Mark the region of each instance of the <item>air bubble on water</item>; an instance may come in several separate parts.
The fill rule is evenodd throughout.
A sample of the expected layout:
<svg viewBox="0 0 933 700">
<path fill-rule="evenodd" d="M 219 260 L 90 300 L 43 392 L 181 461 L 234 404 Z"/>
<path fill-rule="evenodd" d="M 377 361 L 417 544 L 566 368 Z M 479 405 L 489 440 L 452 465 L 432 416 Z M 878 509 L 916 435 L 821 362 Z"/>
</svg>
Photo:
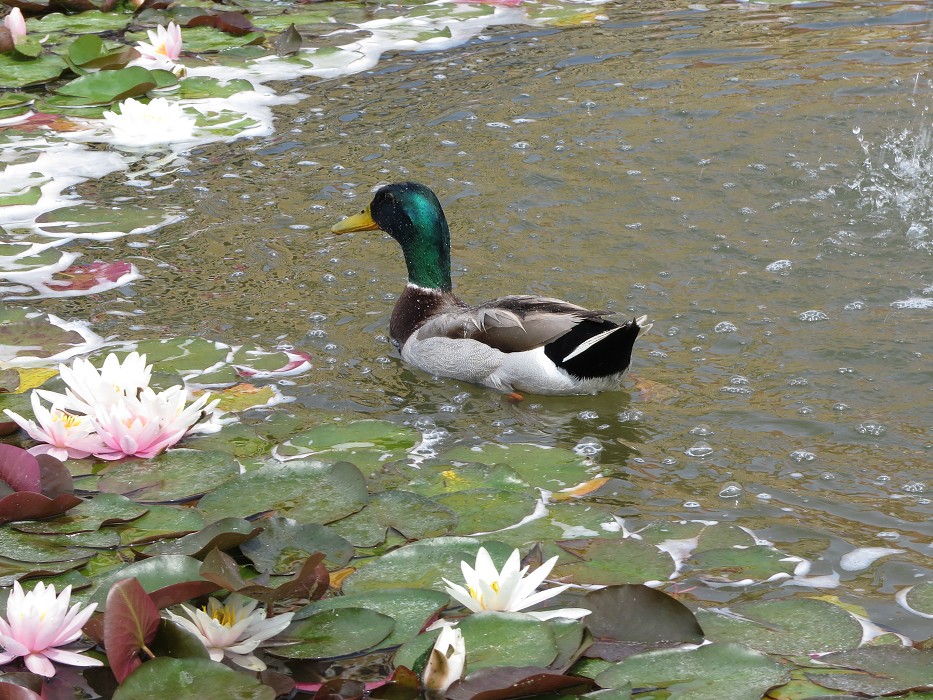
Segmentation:
<svg viewBox="0 0 933 700">
<path fill-rule="evenodd" d="M 729 499 L 736 498 L 742 495 L 744 491 L 743 487 L 738 482 L 729 482 L 719 492 L 718 496 L 722 498 Z"/>
<path fill-rule="evenodd" d="M 694 435 L 705 436 L 713 435 L 714 431 L 706 424 L 699 424 L 689 431 L 689 433 Z"/>
<path fill-rule="evenodd" d="M 647 354 L 652 357 L 663 358 L 667 358 L 668 354 L 662 351 L 658 350 L 652 350 Z"/>
<path fill-rule="evenodd" d="M 470 394 L 467 392 L 463 392 L 456 395 L 452 398 L 452 401 L 457 404 L 464 404 L 470 398 Z"/>
<path fill-rule="evenodd" d="M 795 377 L 788 380 L 788 385 L 793 386 L 805 386 L 809 385 L 809 380 L 803 377 Z"/>
<path fill-rule="evenodd" d="M 309 315 L 309 320 L 313 322 L 318 322 L 325 321 L 328 317 L 324 314 L 319 312 L 315 312 Z"/>
<path fill-rule="evenodd" d="M 415 421 L 413 425 L 417 430 L 424 431 L 431 430 L 436 428 L 436 424 L 433 418 L 427 417 L 422 417 Z"/>
<path fill-rule="evenodd" d="M 828 315 L 821 311 L 817 310 L 810 310 L 802 312 L 798 316 L 799 320 L 807 322 L 815 322 L 824 321 L 829 319 Z"/>
<path fill-rule="evenodd" d="M 579 441 L 572 449 L 578 455 L 589 457 L 597 455 L 604 449 L 602 444 L 596 437 L 582 437 Z"/>
<path fill-rule="evenodd" d="M 732 333 L 737 331 L 737 326 L 730 322 L 724 321 L 717 324 L 716 325 L 713 330 L 717 333 Z"/>
<path fill-rule="evenodd" d="M 322 338 L 327 336 L 327 331 L 320 329 L 313 329 L 307 332 L 307 336 L 314 338 Z"/>
<path fill-rule="evenodd" d="M 333 282 L 337 280 L 336 276 L 331 273 L 325 273 L 322 277 L 323 281 L 328 282 Z"/>
<path fill-rule="evenodd" d="M 798 409 L 797 413 L 801 415 L 810 415 L 814 413 L 814 409 L 809 406 L 804 406 Z"/>
<path fill-rule="evenodd" d="M 844 305 L 843 309 L 847 311 L 860 310 L 864 310 L 867 306 L 866 302 L 859 300 L 855 300 L 857 301 L 850 302 Z"/>
<path fill-rule="evenodd" d="M 902 487 L 902 490 L 909 493 L 921 493 L 925 492 L 925 483 L 917 481 L 909 482 Z"/>
<path fill-rule="evenodd" d="M 707 443 L 703 441 L 698 441 L 698 442 L 686 450 L 685 449 L 685 454 L 692 457 L 704 457 L 709 455 L 713 452 L 713 448 Z"/>
<path fill-rule="evenodd" d="M 833 410 L 839 412 L 843 412 L 848 410 L 851 408 L 847 404 L 840 402 L 833 405 Z"/>
<path fill-rule="evenodd" d="M 800 479 L 804 477 L 804 474 L 800 472 L 793 472 L 789 474 L 790 477 L 794 479 Z"/>
<path fill-rule="evenodd" d="M 582 420 L 596 420 L 599 416 L 597 412 L 592 410 L 584 410 L 579 412 L 578 418 Z"/>
<path fill-rule="evenodd" d="M 821 474 L 821 479 L 829 481 L 829 480 L 833 480 L 835 479 L 835 475 L 831 473 L 827 472 L 823 472 L 825 473 Z"/>
<path fill-rule="evenodd" d="M 675 326 L 672 326 L 666 331 L 666 335 L 670 337 L 676 336 L 679 332 L 679 328 Z"/>
<path fill-rule="evenodd" d="M 754 393 L 754 390 L 748 387 L 727 386 L 721 388 L 720 391 L 724 393 L 739 394 L 745 394 L 745 395 Z"/>
<path fill-rule="evenodd" d="M 679 462 L 676 458 L 668 457 L 661 460 L 661 464 L 665 466 L 674 466 Z"/>
<path fill-rule="evenodd" d="M 836 370 L 840 374 L 852 374 L 856 371 L 852 368 L 845 367 L 841 367 Z"/>
<path fill-rule="evenodd" d="M 772 495 L 767 493 L 760 493 L 756 495 L 756 499 L 768 501 L 767 500 L 772 500 Z"/>
<path fill-rule="evenodd" d="M 812 461 L 816 459 L 816 454 L 807 450 L 799 449 L 790 453 L 789 457 L 794 461 L 799 463 Z"/>
<path fill-rule="evenodd" d="M 884 531 L 876 533 L 879 538 L 893 540 L 900 538 L 900 533 L 893 531 Z"/>
<path fill-rule="evenodd" d="M 644 412 L 636 409 L 629 409 L 619 413 L 617 417 L 620 422 L 636 422 L 641 421 L 644 417 Z"/>
<path fill-rule="evenodd" d="M 764 270 L 771 272 L 777 272 L 791 269 L 792 265 L 793 264 L 791 260 L 783 259 L 782 260 L 778 260 L 771 263 L 766 266 Z"/>
<path fill-rule="evenodd" d="M 686 501 L 683 505 L 684 508 L 693 509 L 697 509 L 701 507 L 699 502 L 693 501 Z"/>
<path fill-rule="evenodd" d="M 453 413 L 459 411 L 459 406 L 450 404 L 444 404 L 439 407 L 439 412 L 449 413 Z"/>
<path fill-rule="evenodd" d="M 866 421 L 857 425 L 856 430 L 859 434 L 880 437 L 886 433 L 886 427 L 878 422 L 872 421 Z"/>
<path fill-rule="evenodd" d="M 735 385 L 748 385 L 750 380 L 746 377 L 741 375 L 735 375 L 730 378 L 730 384 Z"/>
</svg>

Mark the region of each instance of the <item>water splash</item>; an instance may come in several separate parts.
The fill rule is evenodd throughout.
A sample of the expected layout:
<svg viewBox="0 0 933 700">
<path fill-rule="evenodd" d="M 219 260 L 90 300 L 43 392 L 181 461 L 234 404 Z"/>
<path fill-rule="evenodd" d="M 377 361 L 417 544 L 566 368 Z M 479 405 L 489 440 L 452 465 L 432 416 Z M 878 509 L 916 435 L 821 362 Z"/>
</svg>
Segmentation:
<svg viewBox="0 0 933 700">
<path fill-rule="evenodd" d="M 887 132 L 880 144 L 871 143 L 862 133 L 859 126 L 853 127 L 853 132 L 865 156 L 861 174 L 850 186 L 861 195 L 859 205 L 880 214 L 895 213 L 905 224 L 904 234 L 910 247 L 933 253 L 933 131 L 930 116 L 930 106 L 922 107 L 918 126 L 911 126 Z M 917 84 L 921 81 L 918 73 Z"/>
</svg>

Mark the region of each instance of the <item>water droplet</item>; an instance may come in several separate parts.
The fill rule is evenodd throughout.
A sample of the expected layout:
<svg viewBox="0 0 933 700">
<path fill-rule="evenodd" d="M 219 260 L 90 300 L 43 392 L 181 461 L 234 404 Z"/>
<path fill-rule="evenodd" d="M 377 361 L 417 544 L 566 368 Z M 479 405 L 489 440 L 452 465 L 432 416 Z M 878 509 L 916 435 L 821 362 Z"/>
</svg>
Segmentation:
<svg viewBox="0 0 933 700">
<path fill-rule="evenodd" d="M 807 450 L 799 449 L 790 453 L 789 457 L 794 461 L 799 463 L 812 461 L 816 459 L 816 454 Z"/>
<path fill-rule="evenodd" d="M 636 409 L 631 409 L 620 412 L 617 419 L 621 422 L 638 422 L 644 418 L 644 412 Z"/>
<path fill-rule="evenodd" d="M 743 487 L 738 482 L 729 482 L 723 487 L 719 493 L 719 497 L 728 499 L 740 497 L 744 491 Z"/>
<path fill-rule="evenodd" d="M 576 454 L 589 457 L 599 454 L 604 448 L 600 441 L 594 437 L 583 437 L 572 449 Z"/>
<path fill-rule="evenodd" d="M 783 260 L 778 260 L 771 263 L 766 266 L 764 270 L 771 272 L 777 272 L 791 269 L 792 265 L 793 264 L 791 260 L 781 259 Z"/>
<path fill-rule="evenodd" d="M 689 433 L 694 435 L 703 436 L 708 436 L 714 434 L 713 430 L 706 424 L 699 424 L 690 430 Z"/>
<path fill-rule="evenodd" d="M 692 457 L 703 457 L 707 456 L 713 452 L 713 449 L 707 442 L 699 441 L 685 451 L 685 454 Z"/>
<path fill-rule="evenodd" d="M 713 330 L 717 333 L 732 333 L 737 331 L 736 325 L 730 322 L 724 321 L 717 324 L 716 325 Z"/>
<path fill-rule="evenodd" d="M 821 311 L 817 310 L 810 310 L 802 312 L 798 316 L 799 320 L 807 322 L 815 322 L 824 321 L 829 319 L 828 315 Z"/>
<path fill-rule="evenodd" d="M 856 431 L 860 434 L 865 435 L 869 435 L 877 437 L 884 435 L 886 431 L 886 427 L 879 423 L 872 421 L 866 421 L 856 426 Z"/>
</svg>

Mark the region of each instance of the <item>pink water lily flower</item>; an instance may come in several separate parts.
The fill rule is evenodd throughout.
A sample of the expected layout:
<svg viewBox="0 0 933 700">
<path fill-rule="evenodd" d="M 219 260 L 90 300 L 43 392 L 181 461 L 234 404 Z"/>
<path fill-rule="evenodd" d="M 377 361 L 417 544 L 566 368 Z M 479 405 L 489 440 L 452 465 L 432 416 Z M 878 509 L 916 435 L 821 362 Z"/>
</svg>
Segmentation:
<svg viewBox="0 0 933 700">
<path fill-rule="evenodd" d="M 94 455 L 106 460 L 114 460 L 129 456 L 151 458 L 180 441 L 203 415 L 213 413 L 219 400 L 208 403 L 210 396 L 207 392 L 186 407 L 188 393 L 182 386 L 174 386 L 157 394 L 148 386 L 140 390 L 138 398 L 127 397 L 112 406 L 98 408 L 93 419 L 104 447 Z"/>
<path fill-rule="evenodd" d="M 0 643 L 4 650 L 0 655 L 0 665 L 4 665 L 19 657 L 23 657 L 27 668 L 32 672 L 47 677 L 53 677 L 56 671 L 52 661 L 76 666 L 102 666 L 102 662 L 79 653 L 57 648 L 75 641 L 80 637 L 82 629 L 96 608 L 96 603 L 81 609 L 80 603 L 69 607 L 71 586 L 66 586 L 57 597 L 54 586 L 39 582 L 33 591 L 25 593 L 17 580 L 8 598 L 6 619 L 0 617 Z"/>
<path fill-rule="evenodd" d="M 8 15 L 3 20 L 3 24 L 9 31 L 14 42 L 19 38 L 26 36 L 27 30 L 25 20 L 20 8 L 14 7 Z"/>
<path fill-rule="evenodd" d="M 160 25 L 154 30 L 148 30 L 148 36 L 151 43 L 139 42 L 135 48 L 146 58 L 158 61 L 177 61 L 181 53 L 182 43 L 181 28 L 175 22 L 170 22 L 167 28 Z"/>
<path fill-rule="evenodd" d="M 31 402 L 36 421 L 28 420 L 6 408 L 5 413 L 21 427 L 32 438 L 42 443 L 29 449 L 30 453 L 36 455 L 46 453 L 62 461 L 69 459 L 81 459 L 104 449 L 103 440 L 95 432 L 96 426 L 88 416 L 69 412 L 63 409 L 60 402 L 53 402 L 51 409 L 47 409 L 40 403 L 38 394 L 33 392 Z M 66 398 L 59 394 L 60 399 Z"/>
</svg>

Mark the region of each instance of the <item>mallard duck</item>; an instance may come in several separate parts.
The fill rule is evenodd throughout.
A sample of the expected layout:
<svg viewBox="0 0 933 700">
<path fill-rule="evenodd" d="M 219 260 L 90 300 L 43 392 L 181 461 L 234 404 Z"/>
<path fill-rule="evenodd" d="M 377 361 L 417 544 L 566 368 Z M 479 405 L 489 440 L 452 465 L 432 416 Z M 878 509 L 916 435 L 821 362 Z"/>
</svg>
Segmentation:
<svg viewBox="0 0 933 700">
<path fill-rule="evenodd" d="M 390 322 L 390 334 L 404 361 L 433 375 L 459 379 L 484 385 L 506 393 L 582 394 L 618 388 L 631 359 L 633 344 L 640 333 L 650 328 L 645 315 L 619 325 L 603 318 L 610 312 L 589 310 L 563 300 L 533 295 L 510 295 L 470 307 L 453 294 L 450 272 L 450 239 L 447 219 L 435 194 L 425 185 L 408 182 L 387 185 L 378 189 L 368 207 L 331 227 L 336 234 L 380 229 L 394 238 L 402 247 L 408 273 L 408 284 L 395 305 Z"/>
</svg>

